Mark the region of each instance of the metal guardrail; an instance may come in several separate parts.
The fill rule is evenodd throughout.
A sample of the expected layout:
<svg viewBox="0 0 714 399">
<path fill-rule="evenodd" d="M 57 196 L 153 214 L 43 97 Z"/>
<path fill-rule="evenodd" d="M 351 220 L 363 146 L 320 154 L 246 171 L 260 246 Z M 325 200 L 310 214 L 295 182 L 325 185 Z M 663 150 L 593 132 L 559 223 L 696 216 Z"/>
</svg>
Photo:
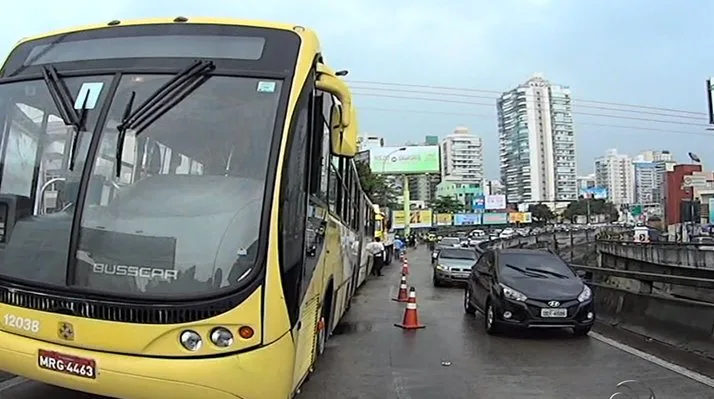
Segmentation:
<svg viewBox="0 0 714 399">
<path fill-rule="evenodd" d="M 605 268 L 597 266 L 589 266 L 574 264 L 570 264 L 571 268 L 578 270 L 582 270 L 592 274 L 625 278 L 651 283 L 659 283 L 670 284 L 707 289 L 714 289 L 714 279 L 710 279 L 694 277 L 682 276 L 636 271 L 609 268 Z"/>
</svg>

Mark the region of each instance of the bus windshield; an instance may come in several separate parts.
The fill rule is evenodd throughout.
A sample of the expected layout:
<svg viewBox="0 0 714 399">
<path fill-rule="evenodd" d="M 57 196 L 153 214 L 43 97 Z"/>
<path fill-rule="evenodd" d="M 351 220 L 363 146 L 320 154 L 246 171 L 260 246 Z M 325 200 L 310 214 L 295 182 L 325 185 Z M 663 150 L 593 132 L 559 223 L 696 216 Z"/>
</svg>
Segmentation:
<svg viewBox="0 0 714 399">
<path fill-rule="evenodd" d="M 114 95 L 109 93 L 113 75 L 61 78 L 77 109 L 86 108 L 85 130 L 66 125 L 43 79 L 0 84 L 0 143 L 0 226 L 9 208 L 16 208 L 16 221 L 0 231 L 0 277 L 62 287 L 74 286 L 117 295 L 134 296 L 149 295 L 182 297 L 238 286 L 255 266 L 269 159 L 282 81 L 241 77 L 212 76 L 165 113 L 155 113 L 156 120 L 138 131 L 127 130 L 123 140 L 118 140 L 119 127 L 129 102 L 137 106 L 175 76 L 168 74 L 122 75 Z M 105 122 L 96 129 L 101 108 L 109 107 Z M 70 246 L 74 224 L 80 233 Z"/>
</svg>

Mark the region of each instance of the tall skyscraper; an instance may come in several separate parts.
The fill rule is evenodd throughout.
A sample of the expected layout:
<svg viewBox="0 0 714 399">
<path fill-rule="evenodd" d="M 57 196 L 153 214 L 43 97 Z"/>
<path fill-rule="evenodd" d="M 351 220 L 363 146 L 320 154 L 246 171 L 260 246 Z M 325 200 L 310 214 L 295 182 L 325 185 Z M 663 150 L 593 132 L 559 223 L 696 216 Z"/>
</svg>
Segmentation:
<svg viewBox="0 0 714 399">
<path fill-rule="evenodd" d="M 658 203 L 663 209 L 666 195 L 664 188 L 666 177 L 666 173 L 674 170 L 674 167 L 677 163 L 670 151 L 666 150 L 655 151 L 649 150 L 651 151 L 645 151 L 638 155 L 634 160 L 638 162 L 651 162 L 654 166 L 653 187 L 653 194 L 652 203 Z M 635 198 L 638 203 L 642 203 L 641 202 L 636 193 Z M 636 174 L 635 183 L 637 186 L 637 169 L 635 169 Z"/>
<path fill-rule="evenodd" d="M 571 93 L 569 87 L 550 83 L 539 74 L 535 74 L 529 80 L 510 91 L 503 93 L 497 101 L 500 150 L 500 164 L 501 178 L 509 202 L 573 201 L 577 199 L 576 156 L 575 139 L 572 116 Z"/>
<path fill-rule="evenodd" d="M 606 188 L 608 192 L 608 199 L 615 204 L 634 204 L 634 168 L 632 160 L 627 154 L 619 154 L 616 149 L 609 149 L 604 156 L 600 157 L 595 160 L 595 166 L 596 182 L 597 186 Z"/>
<path fill-rule="evenodd" d="M 465 182 L 476 182 L 481 183 L 484 177 L 484 171 L 482 141 L 480 137 L 470 134 L 467 128 L 463 127 L 459 127 L 451 134 L 446 136 L 441 142 L 441 174 L 442 180 L 457 180 Z"/>
<path fill-rule="evenodd" d="M 633 161 L 634 169 L 634 202 L 637 204 L 652 204 L 659 203 L 660 188 L 657 184 L 657 176 L 656 163 L 648 161 Z"/>
</svg>

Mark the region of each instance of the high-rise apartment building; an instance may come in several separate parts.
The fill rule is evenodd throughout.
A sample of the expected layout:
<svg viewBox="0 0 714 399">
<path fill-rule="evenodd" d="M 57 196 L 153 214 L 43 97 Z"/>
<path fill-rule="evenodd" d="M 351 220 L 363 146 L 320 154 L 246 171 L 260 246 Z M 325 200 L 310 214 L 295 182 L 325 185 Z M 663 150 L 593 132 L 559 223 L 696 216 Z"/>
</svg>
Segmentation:
<svg viewBox="0 0 714 399">
<path fill-rule="evenodd" d="M 435 199 L 437 195 L 437 186 L 441 181 L 441 175 L 438 173 L 423 173 L 409 176 L 410 199 L 416 201 L 422 201 L 427 204 Z M 437 147 L 439 145 L 438 136 L 426 136 L 424 142 L 420 143 L 409 142 L 405 143 L 405 146 L 411 146 L 415 145 L 424 146 L 433 146 Z"/>
<path fill-rule="evenodd" d="M 664 189 L 666 173 L 673 170 L 676 163 L 676 161 L 673 156 L 668 150 L 663 150 L 659 151 L 644 151 L 635 158 L 636 161 L 650 162 L 654 164 L 654 180 L 653 203 L 658 203 L 664 208 L 664 200 L 666 196 Z"/>
<path fill-rule="evenodd" d="M 649 161 L 633 161 L 634 169 L 634 203 L 641 204 L 654 204 L 660 202 L 660 193 L 661 187 L 657 185 L 658 180 L 658 176 L 655 162 Z"/>
<path fill-rule="evenodd" d="M 466 182 L 481 182 L 484 177 L 484 172 L 482 142 L 480 137 L 470 134 L 467 128 L 463 127 L 459 127 L 451 134 L 446 136 L 441 142 L 441 176 L 442 180 L 456 180 Z"/>
<path fill-rule="evenodd" d="M 538 74 L 534 74 L 529 80 L 510 91 L 503 93 L 497 101 L 500 153 L 500 164 L 501 178 L 509 202 L 571 201 L 577 199 L 576 156 L 575 139 L 572 116 L 571 93 L 568 87 L 551 83 Z"/>
<path fill-rule="evenodd" d="M 608 199 L 615 204 L 634 204 L 634 168 L 632 160 L 627 154 L 619 154 L 616 149 L 609 149 L 604 156 L 597 158 L 595 162 L 596 185 L 607 189 L 608 195 Z"/>
</svg>

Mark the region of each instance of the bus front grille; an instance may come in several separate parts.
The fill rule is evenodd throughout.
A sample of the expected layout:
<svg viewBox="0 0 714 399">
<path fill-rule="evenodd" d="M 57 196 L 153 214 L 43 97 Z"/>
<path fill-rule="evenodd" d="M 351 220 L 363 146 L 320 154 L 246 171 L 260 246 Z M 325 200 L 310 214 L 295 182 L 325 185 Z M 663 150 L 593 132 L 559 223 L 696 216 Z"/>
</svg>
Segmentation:
<svg viewBox="0 0 714 399">
<path fill-rule="evenodd" d="M 122 303 L 81 298 L 76 298 L 32 291 L 22 288 L 9 287 L 0 283 L 0 303 L 39 311 L 107 321 L 141 324 L 176 324 L 192 322 L 207 319 L 222 314 L 236 306 L 239 301 L 233 297 L 197 304 L 140 304 Z"/>
</svg>

